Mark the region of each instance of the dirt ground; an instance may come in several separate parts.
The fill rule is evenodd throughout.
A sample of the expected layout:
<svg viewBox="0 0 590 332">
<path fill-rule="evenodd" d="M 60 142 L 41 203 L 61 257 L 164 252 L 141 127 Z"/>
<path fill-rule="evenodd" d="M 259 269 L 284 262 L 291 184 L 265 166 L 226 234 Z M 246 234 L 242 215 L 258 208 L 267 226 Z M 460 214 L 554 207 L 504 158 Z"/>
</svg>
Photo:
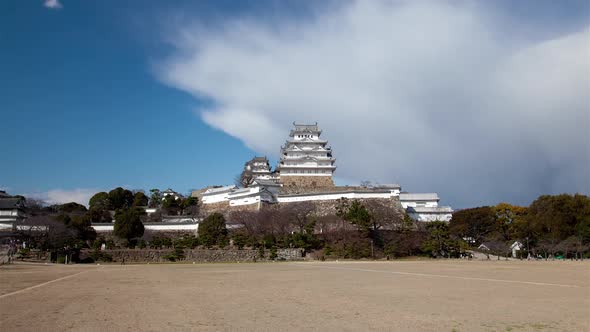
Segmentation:
<svg viewBox="0 0 590 332">
<path fill-rule="evenodd" d="M 293 330 L 344 331 L 383 330 L 408 331 L 590 331 L 590 262 L 464 261 L 392 261 L 388 262 L 331 262 L 200 264 L 59 266 L 55 265 L 13 265 L 0 267 L 0 330 L 5 331 L 60 331 L 64 330 L 105 331 L 166 331 L 211 330 L 236 331 L 272 331 Z"/>
</svg>

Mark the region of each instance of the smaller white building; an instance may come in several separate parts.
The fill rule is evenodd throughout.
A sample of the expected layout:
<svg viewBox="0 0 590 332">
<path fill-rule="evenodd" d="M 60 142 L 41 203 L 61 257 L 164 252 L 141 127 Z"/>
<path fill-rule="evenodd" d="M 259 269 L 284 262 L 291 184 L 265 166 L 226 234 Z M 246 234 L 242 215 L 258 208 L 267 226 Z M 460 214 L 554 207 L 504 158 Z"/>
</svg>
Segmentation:
<svg viewBox="0 0 590 332">
<path fill-rule="evenodd" d="M 274 195 L 265 187 L 261 186 L 255 186 L 253 187 L 243 188 L 235 190 L 229 194 L 229 206 L 240 206 L 256 204 L 260 207 L 261 202 L 271 203 L 275 203 Z"/>
<path fill-rule="evenodd" d="M 217 187 L 213 188 L 209 188 L 201 194 L 202 198 L 202 204 L 210 204 L 215 203 L 224 202 L 229 200 L 229 194 L 238 188 L 234 184 L 229 186 Z"/>
<path fill-rule="evenodd" d="M 14 197 L 8 194 L 4 191 L 0 191 L 0 229 L 15 229 L 16 225 L 23 221 L 25 218 L 24 205 L 24 201 L 19 197 Z"/>
<path fill-rule="evenodd" d="M 411 218 L 417 221 L 429 222 L 436 221 L 451 221 L 453 210 L 450 206 L 438 206 L 439 198 L 437 193 L 405 193 L 403 192 L 399 194 L 400 203 Z"/>
<path fill-rule="evenodd" d="M 437 193 L 411 193 L 401 192 L 399 195 L 400 202 L 404 208 L 413 207 L 437 207 L 440 199 Z"/>
<path fill-rule="evenodd" d="M 173 196 L 175 199 L 176 200 L 182 199 L 183 197 L 182 195 L 176 192 L 169 188 L 168 189 L 162 192 L 162 200 L 163 200 L 168 196 Z"/>
<path fill-rule="evenodd" d="M 447 222 L 451 220 L 453 211 L 451 207 L 446 206 L 436 207 L 410 207 L 406 208 L 406 211 L 411 218 L 417 221 L 425 222 L 440 221 L 445 221 Z"/>
</svg>

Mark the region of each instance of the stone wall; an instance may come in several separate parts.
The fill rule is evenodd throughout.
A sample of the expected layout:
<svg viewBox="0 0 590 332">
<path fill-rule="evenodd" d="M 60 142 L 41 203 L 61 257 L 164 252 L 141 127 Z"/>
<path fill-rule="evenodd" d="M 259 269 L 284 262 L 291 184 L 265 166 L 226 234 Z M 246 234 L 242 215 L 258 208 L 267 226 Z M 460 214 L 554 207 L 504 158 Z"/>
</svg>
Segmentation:
<svg viewBox="0 0 590 332">
<path fill-rule="evenodd" d="M 202 204 L 201 206 L 201 210 L 202 214 L 207 215 L 208 215 L 215 212 L 223 213 L 229 210 L 229 201 L 223 201 L 225 202 L 220 202 L 208 204 Z"/>
<path fill-rule="evenodd" d="M 331 176 L 281 176 L 280 181 L 285 187 L 310 188 L 330 188 L 335 186 L 335 185 Z"/>
<path fill-rule="evenodd" d="M 309 203 L 314 205 L 315 209 L 314 214 L 319 217 L 331 215 L 335 215 L 337 211 L 337 206 L 340 200 L 325 200 L 321 201 L 308 201 Z M 395 208 L 399 210 L 400 213 L 403 217 L 403 209 L 399 203 L 399 201 L 396 197 L 388 199 L 380 198 L 356 199 L 362 203 L 368 201 L 377 201 L 382 202 Z M 297 202 L 293 203 L 281 203 L 281 206 L 285 205 L 286 207 L 290 204 L 297 204 Z M 349 200 L 350 204 L 353 200 Z"/>
<path fill-rule="evenodd" d="M 201 210 L 203 215 L 207 216 L 215 212 L 223 214 L 226 219 L 228 219 L 231 212 L 234 211 L 255 211 L 259 210 L 259 204 L 258 202 L 253 204 L 234 206 L 230 206 L 228 201 L 223 202 L 208 204 L 202 204 Z M 260 205 L 264 205 L 264 202 L 261 204 Z"/>
<path fill-rule="evenodd" d="M 270 250 L 265 250 L 264 254 L 265 258 L 260 258 L 260 254 L 258 250 L 252 249 L 184 249 L 184 258 L 180 261 L 197 262 L 252 262 L 269 260 Z M 135 262 L 139 263 L 152 262 L 167 262 L 170 260 L 166 256 L 173 253 L 175 249 L 114 249 L 102 251 L 112 257 L 113 262 L 120 262 L 124 259 L 127 262 Z M 302 260 L 304 255 L 304 249 L 294 248 L 292 249 L 277 249 L 277 259 L 282 260 Z M 81 261 L 91 256 L 93 250 L 83 250 L 80 254 Z"/>
</svg>

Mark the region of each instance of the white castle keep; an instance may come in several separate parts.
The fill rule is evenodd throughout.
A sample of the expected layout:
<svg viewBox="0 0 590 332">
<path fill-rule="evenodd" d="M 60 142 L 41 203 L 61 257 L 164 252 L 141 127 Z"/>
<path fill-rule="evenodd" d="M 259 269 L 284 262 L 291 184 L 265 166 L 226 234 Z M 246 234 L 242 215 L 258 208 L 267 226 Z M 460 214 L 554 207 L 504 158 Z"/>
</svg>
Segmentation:
<svg viewBox="0 0 590 332">
<path fill-rule="evenodd" d="M 291 131 L 285 144 L 281 149 L 280 160 L 277 169 L 281 178 L 281 182 L 285 185 L 322 186 L 322 184 L 327 185 L 333 185 L 332 176 L 336 168 L 335 163 L 335 159 L 332 155 L 331 147 L 327 146 L 328 141 L 320 138 L 322 132 L 319 128 L 316 123 L 312 125 L 299 124 L 293 123 L 294 127 Z M 311 179 L 311 182 L 300 181 L 303 177 Z"/>
<path fill-rule="evenodd" d="M 193 196 L 199 196 L 205 206 L 212 204 L 220 204 L 231 207 L 252 207 L 258 210 L 264 203 L 271 204 L 286 204 L 294 202 L 313 201 L 326 201 L 337 200 L 341 198 L 356 199 L 397 198 L 410 217 L 418 221 L 447 221 L 451 219 L 453 210 L 447 206 L 438 206 L 439 198 L 436 193 L 407 193 L 401 191 L 401 186 L 396 184 L 367 187 L 335 186 L 332 177 L 336 168 L 332 150 L 327 140 L 320 138 L 322 132 L 317 124 L 295 124 L 285 144 L 281 148 L 280 160 L 274 173 L 266 157 L 256 157 L 245 163 L 244 173 L 251 177 L 245 189 L 234 186 L 217 187 L 194 192 Z"/>
</svg>

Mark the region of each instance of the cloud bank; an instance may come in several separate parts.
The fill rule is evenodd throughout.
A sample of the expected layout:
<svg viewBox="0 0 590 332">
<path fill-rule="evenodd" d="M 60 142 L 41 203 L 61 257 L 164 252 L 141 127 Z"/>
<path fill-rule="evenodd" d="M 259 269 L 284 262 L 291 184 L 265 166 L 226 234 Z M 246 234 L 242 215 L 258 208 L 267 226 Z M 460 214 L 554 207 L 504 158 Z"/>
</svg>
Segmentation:
<svg viewBox="0 0 590 332">
<path fill-rule="evenodd" d="M 63 5 L 61 4 L 59 0 L 45 0 L 44 2 L 44 6 L 51 9 L 59 9 L 63 8 Z"/>
<path fill-rule="evenodd" d="M 50 205 L 57 204 L 62 204 L 71 202 L 75 202 L 83 205 L 88 207 L 89 199 L 96 193 L 101 191 L 97 189 L 78 188 L 80 189 L 65 190 L 59 189 L 50 190 L 46 192 L 39 192 L 30 194 L 26 194 L 23 196 L 42 200 Z"/>
<path fill-rule="evenodd" d="M 286 19 L 272 24 L 246 18 L 226 20 L 215 27 L 186 24 L 179 26 L 172 36 L 173 53 L 159 64 L 158 77 L 167 84 L 213 102 L 213 106 L 198 111 L 206 123 L 240 139 L 256 152 L 276 157 L 292 122 L 319 122 L 332 146 L 337 160 L 336 176 L 353 182 L 368 179 L 385 183 L 398 182 L 408 191 L 438 191 L 445 202 L 461 207 L 504 201 L 527 204 L 538 195 L 563 192 L 590 192 L 590 28 L 553 39 L 536 41 L 519 40 L 499 28 L 503 24 L 477 6 L 438 2 L 396 2 L 358 1 L 324 11 L 308 21 Z"/>
</svg>

